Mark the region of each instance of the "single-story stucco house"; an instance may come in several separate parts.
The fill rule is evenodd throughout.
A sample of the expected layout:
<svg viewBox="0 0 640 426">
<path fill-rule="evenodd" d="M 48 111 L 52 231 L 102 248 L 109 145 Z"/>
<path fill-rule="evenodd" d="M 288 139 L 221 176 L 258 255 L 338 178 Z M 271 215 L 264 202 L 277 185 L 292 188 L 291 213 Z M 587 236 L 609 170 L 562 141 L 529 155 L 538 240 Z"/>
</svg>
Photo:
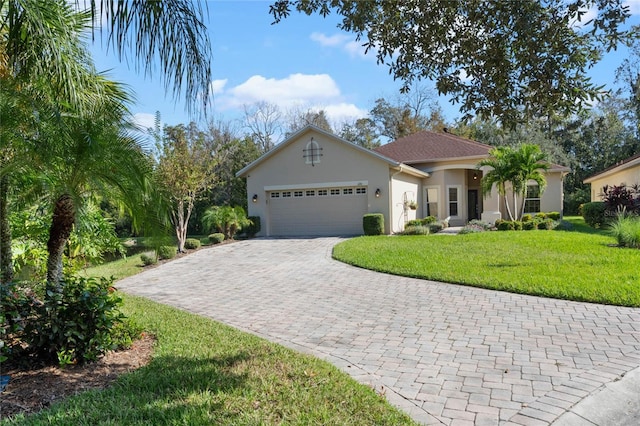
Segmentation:
<svg viewBox="0 0 640 426">
<path fill-rule="evenodd" d="M 619 162 L 612 166 L 604 170 L 585 179 L 583 182 L 591 185 L 591 201 L 602 201 L 601 195 L 604 185 L 610 186 L 629 185 L 640 184 L 640 153 Z"/>
<path fill-rule="evenodd" d="M 247 178 L 248 215 L 261 217 L 261 236 L 359 235 L 363 233 L 362 216 L 368 213 L 382 213 L 385 220 L 385 232 L 389 234 L 403 231 L 406 221 L 431 215 L 441 219 L 448 218 L 450 226 L 462 226 L 472 219 L 494 221 L 505 216 L 499 196 L 495 190 L 485 198 L 481 195 L 480 182 L 483 172 L 475 167 L 480 160 L 489 156 L 490 146 L 450 134 L 425 131 L 399 139 L 373 150 L 364 148 L 314 126 L 308 125 L 238 172 L 237 176 Z M 526 202 L 527 212 L 550 211 L 562 212 L 563 177 L 570 170 L 565 167 L 553 165 L 547 173 L 547 190 L 541 195 L 532 187 Z"/>
</svg>

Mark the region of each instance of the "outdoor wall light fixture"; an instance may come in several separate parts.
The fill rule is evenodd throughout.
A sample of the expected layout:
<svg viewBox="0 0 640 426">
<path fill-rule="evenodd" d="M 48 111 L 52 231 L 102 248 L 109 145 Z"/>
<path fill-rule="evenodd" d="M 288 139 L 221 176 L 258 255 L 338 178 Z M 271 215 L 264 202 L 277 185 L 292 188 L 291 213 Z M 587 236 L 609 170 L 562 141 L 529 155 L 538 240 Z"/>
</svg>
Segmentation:
<svg viewBox="0 0 640 426">
<path fill-rule="evenodd" d="M 476 172 L 474 172 L 473 176 L 473 180 L 477 180 L 478 178 L 478 173 Z"/>
<path fill-rule="evenodd" d="M 376 189 L 375 193 L 375 197 L 378 198 L 380 197 L 381 193 L 380 189 L 378 189 L 380 188 Z"/>
<path fill-rule="evenodd" d="M 256 194 L 254 194 L 252 198 L 252 202 L 255 203 L 258 201 L 258 195 Z"/>
</svg>

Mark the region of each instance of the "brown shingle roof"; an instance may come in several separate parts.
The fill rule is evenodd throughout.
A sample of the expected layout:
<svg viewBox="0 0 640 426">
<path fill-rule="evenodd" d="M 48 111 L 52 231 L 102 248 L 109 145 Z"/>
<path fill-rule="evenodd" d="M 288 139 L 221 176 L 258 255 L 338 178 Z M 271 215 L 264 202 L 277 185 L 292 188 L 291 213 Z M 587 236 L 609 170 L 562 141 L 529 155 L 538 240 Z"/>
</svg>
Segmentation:
<svg viewBox="0 0 640 426">
<path fill-rule="evenodd" d="M 448 133 L 439 133 L 428 131 L 421 131 L 376 148 L 375 151 L 394 160 L 407 164 L 426 162 L 443 159 L 487 156 L 492 147 L 491 146 L 467 139 Z"/>
</svg>

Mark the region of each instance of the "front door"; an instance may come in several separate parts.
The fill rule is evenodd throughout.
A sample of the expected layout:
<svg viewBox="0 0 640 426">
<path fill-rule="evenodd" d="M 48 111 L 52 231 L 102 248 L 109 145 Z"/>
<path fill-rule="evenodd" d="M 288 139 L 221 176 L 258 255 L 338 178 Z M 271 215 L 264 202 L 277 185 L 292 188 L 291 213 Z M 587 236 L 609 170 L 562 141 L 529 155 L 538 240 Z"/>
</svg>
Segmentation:
<svg viewBox="0 0 640 426">
<path fill-rule="evenodd" d="M 467 202 L 468 210 L 468 221 L 475 219 L 480 219 L 480 211 L 479 204 L 478 189 L 468 190 L 468 198 Z"/>
</svg>

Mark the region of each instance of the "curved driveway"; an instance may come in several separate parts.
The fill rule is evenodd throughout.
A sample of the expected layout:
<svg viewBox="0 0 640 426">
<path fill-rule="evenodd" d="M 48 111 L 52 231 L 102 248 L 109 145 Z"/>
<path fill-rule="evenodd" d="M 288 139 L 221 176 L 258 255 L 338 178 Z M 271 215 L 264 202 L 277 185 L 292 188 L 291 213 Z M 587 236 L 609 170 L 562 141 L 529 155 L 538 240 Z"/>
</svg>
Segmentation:
<svg viewBox="0 0 640 426">
<path fill-rule="evenodd" d="M 526 425 L 549 424 L 568 411 L 577 403 L 640 366 L 640 310 L 533 297 L 381 274 L 349 266 L 331 259 L 332 247 L 341 240 L 337 238 L 311 239 L 255 239 L 205 249 L 118 282 L 118 287 L 124 291 L 206 316 L 287 346 L 328 360 L 361 382 L 371 385 L 391 402 L 423 424 L 517 424 Z"/>
</svg>

